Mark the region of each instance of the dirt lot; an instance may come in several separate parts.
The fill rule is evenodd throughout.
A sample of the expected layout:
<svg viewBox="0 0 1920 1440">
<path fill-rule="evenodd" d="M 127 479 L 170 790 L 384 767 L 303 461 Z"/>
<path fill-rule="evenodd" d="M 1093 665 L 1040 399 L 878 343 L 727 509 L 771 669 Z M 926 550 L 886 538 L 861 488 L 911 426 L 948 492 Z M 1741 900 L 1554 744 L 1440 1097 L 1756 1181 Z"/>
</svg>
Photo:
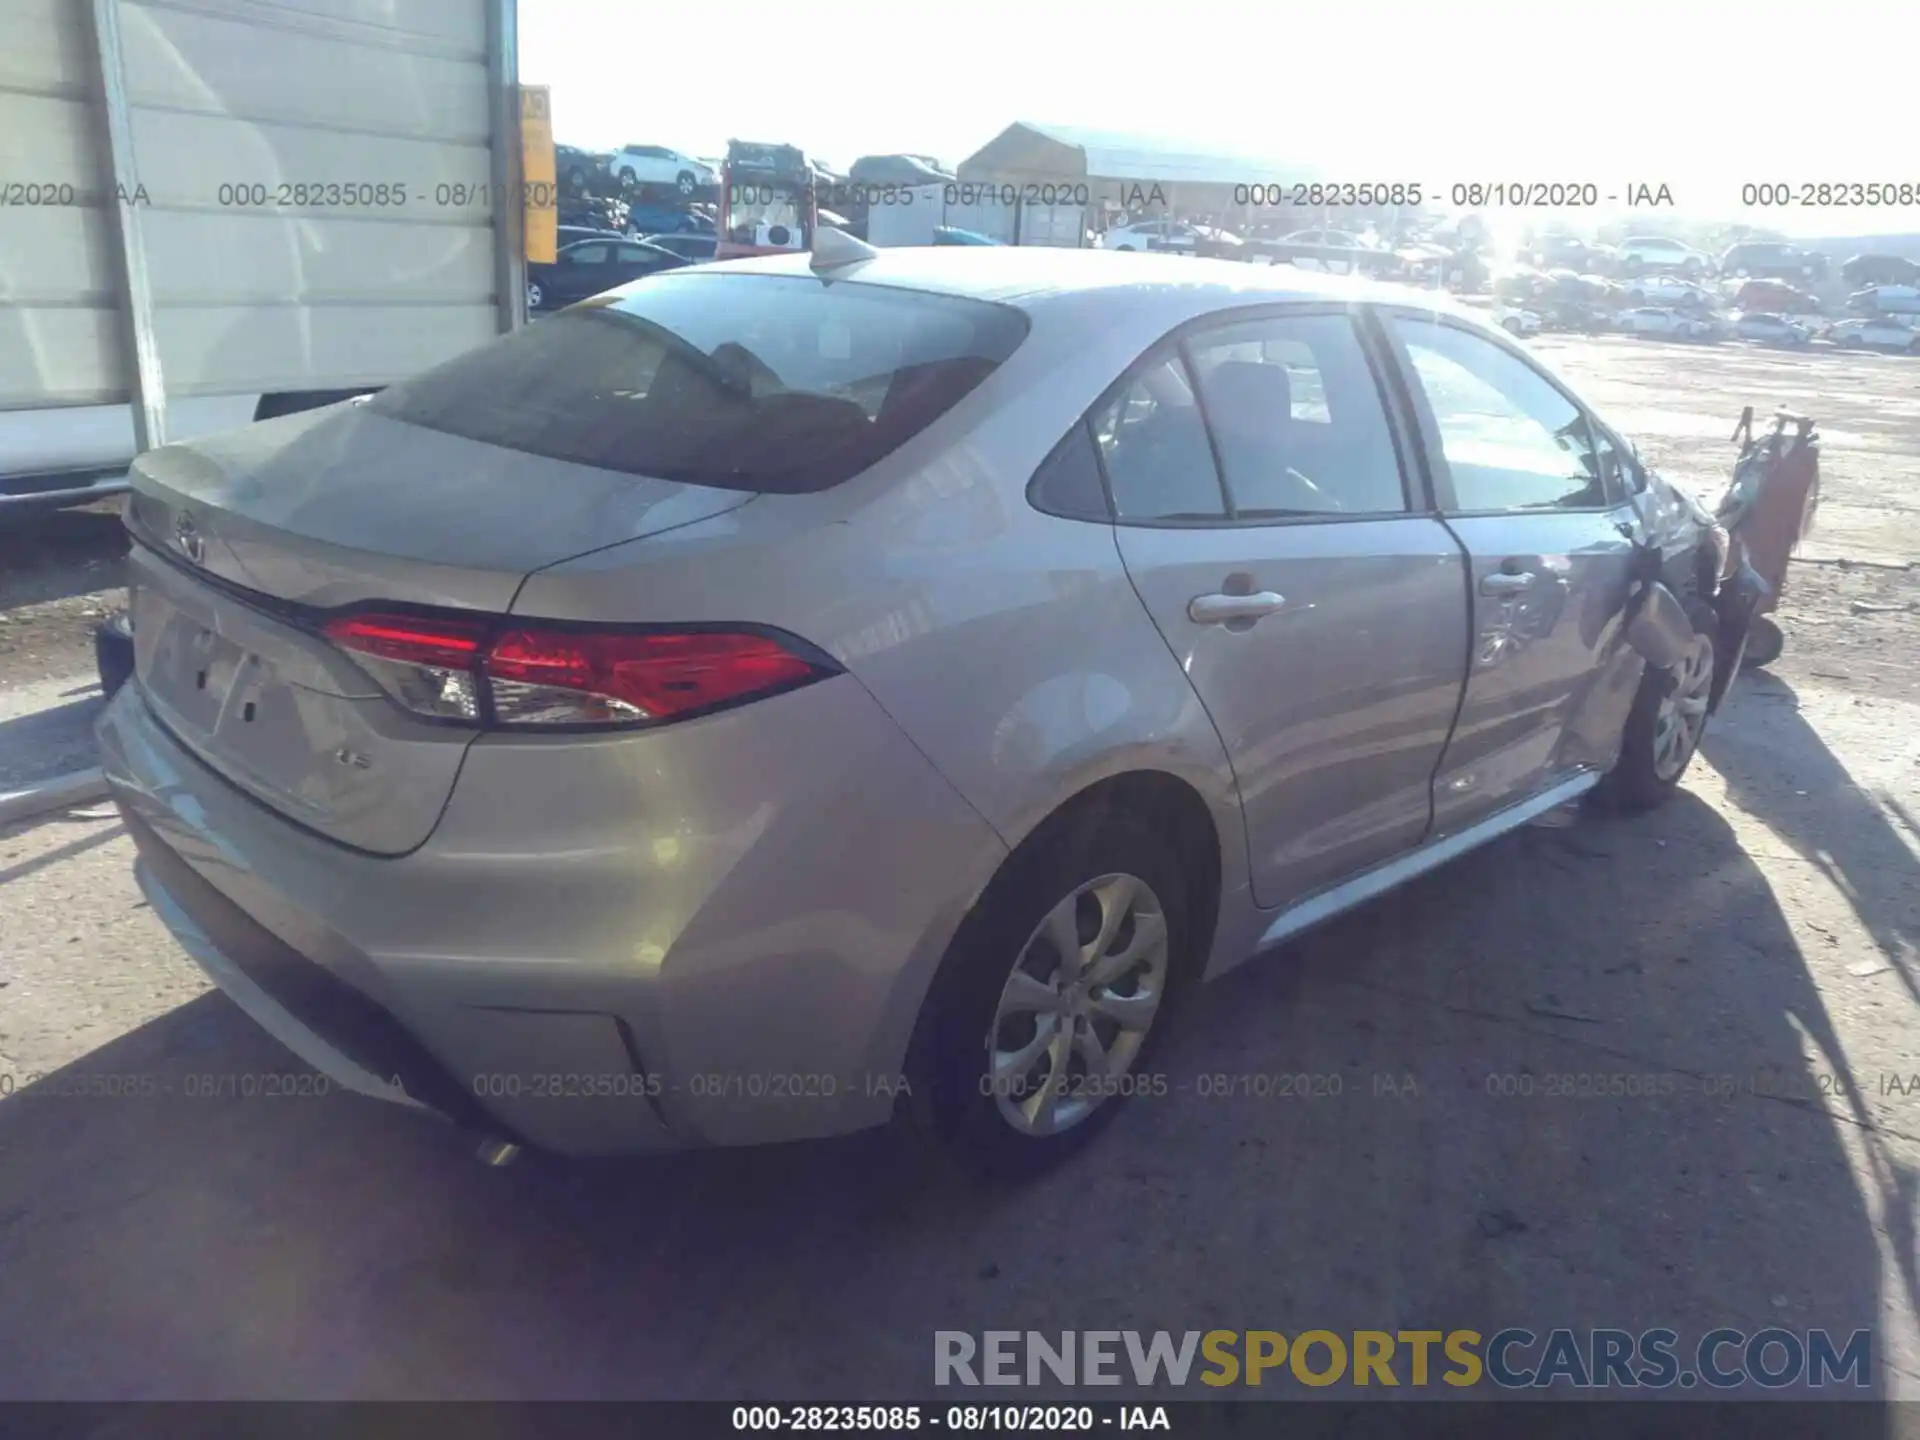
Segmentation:
<svg viewBox="0 0 1920 1440">
<path fill-rule="evenodd" d="M 1920 364 L 1866 357 L 1547 338 L 1537 343 L 1662 467 L 1707 490 L 1720 484 L 1740 405 L 1804 407 L 1825 421 L 1827 498 L 1815 557 L 1859 564 L 1797 564 L 1781 616 L 1789 641 L 1775 672 L 1741 680 L 1678 801 L 1651 819 L 1521 832 L 1236 974 L 1199 996 L 1161 1062 L 1182 1091 L 1138 1103 L 1078 1162 L 1023 1190 L 954 1182 L 881 1135 L 813 1147 L 577 1167 L 478 1168 L 451 1131 L 354 1097 L 199 1098 L 207 1080 L 297 1068 L 171 947 L 130 883 L 129 842 L 111 817 L 76 815 L 0 833 L 0 1092 L 0 1308 L 0 1397 L 930 1397 L 934 1329 L 1234 1329 L 1672 1326 L 1688 1345 L 1712 1327 L 1875 1330 L 1873 1393 L 1920 1398 L 1920 679 L 1920 571 L 1892 568 L 1920 558 Z M 0 761 L 30 770 L 84 729 L 84 698 L 57 734 L 5 716 L 82 697 L 89 608 L 112 602 L 112 527 L 76 519 L 46 565 L 0 562 Z M 1338 1096 L 1199 1095 L 1198 1075 L 1338 1075 Z M 83 1098 L 91 1078 L 133 1076 L 142 1095 Z"/>
</svg>

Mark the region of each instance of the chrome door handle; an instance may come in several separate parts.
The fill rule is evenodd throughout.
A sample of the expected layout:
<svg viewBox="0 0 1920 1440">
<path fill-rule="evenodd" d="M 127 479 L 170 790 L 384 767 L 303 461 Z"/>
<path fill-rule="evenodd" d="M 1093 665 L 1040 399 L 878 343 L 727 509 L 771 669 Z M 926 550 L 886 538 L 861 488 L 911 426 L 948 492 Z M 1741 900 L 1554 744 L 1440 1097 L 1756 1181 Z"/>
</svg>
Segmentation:
<svg viewBox="0 0 1920 1440">
<path fill-rule="evenodd" d="M 1531 589 L 1535 582 L 1535 575 L 1530 571 L 1516 574 L 1501 572 L 1494 572 L 1484 576 L 1480 583 L 1480 591 L 1483 595 L 1494 596 L 1512 595 Z"/>
<path fill-rule="evenodd" d="M 1220 624 L 1239 619 L 1256 620 L 1281 609 L 1285 604 L 1284 597 L 1270 590 L 1242 595 L 1216 593 L 1195 597 L 1189 604 L 1188 613 L 1191 620 L 1202 625 Z"/>
</svg>

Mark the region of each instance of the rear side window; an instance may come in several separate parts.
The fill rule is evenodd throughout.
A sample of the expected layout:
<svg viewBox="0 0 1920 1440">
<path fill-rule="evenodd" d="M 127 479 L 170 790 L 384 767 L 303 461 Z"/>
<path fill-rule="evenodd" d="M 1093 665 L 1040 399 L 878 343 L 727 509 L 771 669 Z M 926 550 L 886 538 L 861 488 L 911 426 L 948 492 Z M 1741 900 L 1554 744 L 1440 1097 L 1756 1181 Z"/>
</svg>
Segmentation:
<svg viewBox="0 0 1920 1440">
<path fill-rule="evenodd" d="M 1275 519 L 1308 515 L 1400 513 L 1407 505 L 1393 440 L 1373 375 L 1349 319 L 1342 314 L 1265 318 L 1223 326 L 1191 337 L 1189 350 L 1237 519 Z"/>
<path fill-rule="evenodd" d="M 1186 372 L 1178 357 L 1170 355 L 1137 371 L 1095 411 L 1090 421 L 1118 519 L 1125 521 L 1219 521 L 1227 516 L 1227 508 L 1204 422 Z"/>
<path fill-rule="evenodd" d="M 652 277 L 615 298 L 564 311 L 383 391 L 368 407 L 391 418 L 533 455 L 680 482 L 759 493 L 808 493 L 832 487 L 870 466 L 946 413 L 1008 358 L 1027 335 L 1028 319 L 1016 309 L 973 299 L 795 277 L 676 272 Z"/>
</svg>

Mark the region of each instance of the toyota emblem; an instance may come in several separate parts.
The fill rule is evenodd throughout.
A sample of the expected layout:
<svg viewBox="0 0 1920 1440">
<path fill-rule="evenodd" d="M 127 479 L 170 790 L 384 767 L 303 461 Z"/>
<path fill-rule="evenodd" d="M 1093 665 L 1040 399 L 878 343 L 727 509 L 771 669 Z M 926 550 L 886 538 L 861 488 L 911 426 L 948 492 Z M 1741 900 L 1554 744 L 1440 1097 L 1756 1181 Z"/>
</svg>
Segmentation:
<svg viewBox="0 0 1920 1440">
<path fill-rule="evenodd" d="M 204 563 L 205 542 L 191 516 L 183 511 L 176 514 L 174 522 L 174 538 L 180 550 L 189 561 L 197 565 Z"/>
</svg>

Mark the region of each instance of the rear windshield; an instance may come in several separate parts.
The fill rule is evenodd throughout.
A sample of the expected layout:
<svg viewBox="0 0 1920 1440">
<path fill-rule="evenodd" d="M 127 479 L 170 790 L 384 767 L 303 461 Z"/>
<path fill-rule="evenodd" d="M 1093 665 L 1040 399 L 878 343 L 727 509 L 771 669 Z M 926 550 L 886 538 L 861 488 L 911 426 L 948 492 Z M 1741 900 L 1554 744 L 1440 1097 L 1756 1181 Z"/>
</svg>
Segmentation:
<svg viewBox="0 0 1920 1440">
<path fill-rule="evenodd" d="M 544 457 L 700 485 L 764 493 L 803 493 L 825 489 L 857 474 L 931 424 L 991 374 L 1024 340 L 1029 324 L 1020 310 L 971 299 L 808 278 L 710 273 L 653 276 L 612 301 L 566 310 L 385 390 L 368 407 L 393 419 Z"/>
</svg>

